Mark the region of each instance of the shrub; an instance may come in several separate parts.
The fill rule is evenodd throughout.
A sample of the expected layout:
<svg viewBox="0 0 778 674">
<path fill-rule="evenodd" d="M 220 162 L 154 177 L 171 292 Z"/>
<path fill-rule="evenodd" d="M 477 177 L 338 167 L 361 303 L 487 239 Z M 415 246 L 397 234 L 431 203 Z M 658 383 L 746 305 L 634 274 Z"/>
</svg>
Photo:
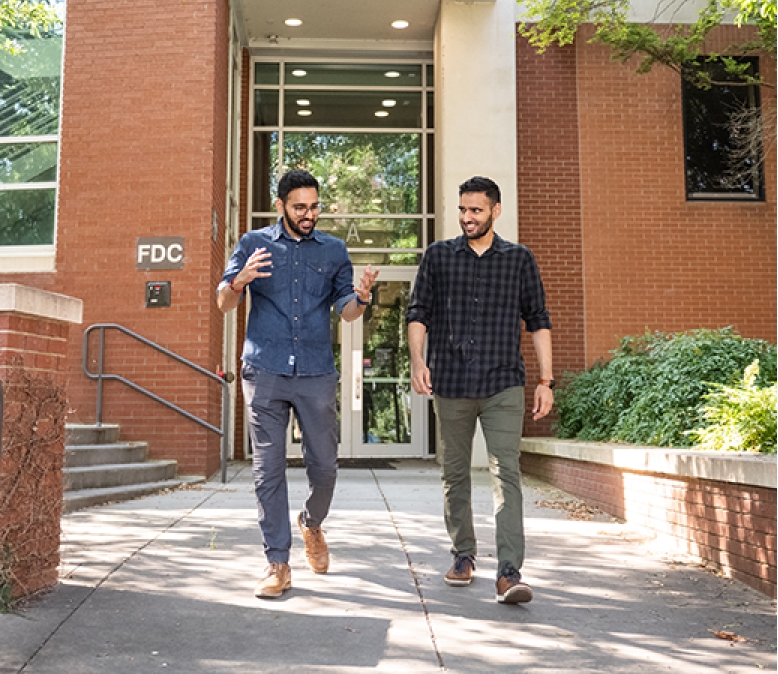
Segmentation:
<svg viewBox="0 0 778 674">
<path fill-rule="evenodd" d="M 687 432 L 700 449 L 727 451 L 747 451 L 767 453 L 776 453 L 776 407 L 778 386 L 759 388 L 755 383 L 759 370 L 759 361 L 754 361 L 746 370 L 742 381 L 733 386 L 714 384 L 711 392 L 703 396 L 708 402 L 702 409 L 702 420 L 709 425 Z"/>
<path fill-rule="evenodd" d="M 557 432 L 560 437 L 605 441 L 617 441 L 664 446 L 689 446 L 693 441 L 686 432 L 698 426 L 705 395 L 710 391 L 712 383 L 731 385 L 741 379 L 747 366 L 758 358 L 761 368 L 755 384 L 764 388 L 776 381 L 776 346 L 767 342 L 743 338 L 730 328 L 716 330 L 701 329 L 685 333 L 669 334 L 657 332 L 623 338 L 610 361 L 597 363 L 587 371 L 576 375 L 565 375 L 557 400 L 559 417 Z"/>
</svg>

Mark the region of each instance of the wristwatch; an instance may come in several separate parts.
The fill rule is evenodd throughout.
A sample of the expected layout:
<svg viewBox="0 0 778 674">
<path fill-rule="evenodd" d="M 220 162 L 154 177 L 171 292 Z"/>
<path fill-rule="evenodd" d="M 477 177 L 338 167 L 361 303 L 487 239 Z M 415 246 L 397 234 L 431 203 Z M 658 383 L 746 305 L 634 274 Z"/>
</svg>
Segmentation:
<svg viewBox="0 0 778 674">
<path fill-rule="evenodd" d="M 539 379 L 538 382 L 539 384 L 547 387 L 552 390 L 554 389 L 556 384 L 555 379 Z"/>
<path fill-rule="evenodd" d="M 372 300 L 372 293 L 370 293 L 367 301 L 362 301 L 358 294 L 356 296 L 356 301 L 359 306 L 365 306 L 369 305 Z"/>
</svg>

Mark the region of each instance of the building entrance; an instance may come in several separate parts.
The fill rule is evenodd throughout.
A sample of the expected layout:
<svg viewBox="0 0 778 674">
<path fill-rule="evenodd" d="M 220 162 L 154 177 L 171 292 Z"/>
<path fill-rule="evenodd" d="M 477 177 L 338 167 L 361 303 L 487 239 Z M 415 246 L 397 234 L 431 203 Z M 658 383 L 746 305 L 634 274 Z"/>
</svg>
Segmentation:
<svg viewBox="0 0 778 674">
<path fill-rule="evenodd" d="M 252 64 L 250 159 L 250 228 L 263 227 L 277 220 L 274 205 L 278 178 L 292 168 L 306 169 L 319 179 L 322 208 L 317 228 L 346 242 L 357 279 L 367 264 L 381 270 L 371 304 L 361 320 L 349 325 L 333 315 L 331 332 L 337 367 L 342 374 L 339 400 L 341 457 L 423 457 L 426 451 L 427 401 L 411 393 L 407 338 L 404 316 L 418 263 L 434 232 L 432 183 L 433 131 L 432 63 L 424 61 L 395 59 L 391 61 L 339 61 L 311 58 L 300 60 L 256 58 Z M 290 428 L 288 454 L 300 455 L 300 435 L 293 423 Z"/>
</svg>

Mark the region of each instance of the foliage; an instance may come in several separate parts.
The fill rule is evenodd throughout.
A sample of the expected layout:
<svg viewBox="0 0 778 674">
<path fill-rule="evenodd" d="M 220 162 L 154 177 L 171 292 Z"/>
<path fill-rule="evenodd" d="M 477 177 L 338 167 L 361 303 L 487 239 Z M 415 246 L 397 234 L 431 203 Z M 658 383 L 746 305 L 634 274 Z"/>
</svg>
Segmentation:
<svg viewBox="0 0 778 674">
<path fill-rule="evenodd" d="M 759 361 L 755 360 L 746 370 L 742 380 L 735 385 L 713 384 L 711 392 L 703 396 L 708 402 L 702 409 L 702 421 L 708 425 L 686 432 L 700 449 L 726 451 L 747 451 L 767 453 L 776 453 L 776 409 L 778 386 L 760 387 L 756 385 L 756 379 L 759 372 Z"/>
<path fill-rule="evenodd" d="M 639 57 L 638 73 L 647 73 L 657 64 L 669 67 L 701 87 L 709 87 L 713 83 L 705 67 L 705 62 L 722 56 L 703 51 L 704 41 L 711 31 L 721 25 L 728 13 L 737 12 L 736 26 L 753 25 L 757 27 L 757 37 L 733 45 L 725 52 L 731 55 L 764 51 L 776 56 L 776 0 L 707 0 L 695 23 L 670 27 L 630 21 L 630 6 L 628 0 L 530 0 L 524 4 L 527 11 L 518 29 L 540 53 L 553 44 L 564 45 L 572 43 L 579 27 L 588 23 L 595 25 L 595 33 L 591 41 L 601 43 L 610 47 L 615 58 L 623 63 L 634 57 Z M 760 79 L 748 74 L 736 59 L 724 56 L 723 60 L 729 74 L 740 79 L 745 84 L 763 83 Z"/>
<path fill-rule="evenodd" d="M 0 0 L 0 29 L 2 33 L 0 40 L 0 52 L 5 52 L 16 55 L 23 52 L 24 48 L 17 37 L 26 34 L 32 37 L 41 38 L 41 30 L 48 31 L 62 24 L 55 7 L 57 3 L 44 0 Z"/>
<path fill-rule="evenodd" d="M 690 446 L 691 438 L 685 433 L 697 426 L 704 401 L 712 383 L 731 384 L 742 378 L 745 368 L 757 358 L 762 365 L 757 380 L 759 386 L 768 386 L 776 382 L 776 346 L 767 342 L 743 338 L 730 328 L 716 330 L 701 329 L 686 333 L 668 334 L 657 332 L 623 338 L 610 361 L 599 362 L 583 373 L 565 375 L 557 400 L 559 419 L 557 430 L 559 437 L 603 441 L 617 441 L 664 446 Z"/>
</svg>

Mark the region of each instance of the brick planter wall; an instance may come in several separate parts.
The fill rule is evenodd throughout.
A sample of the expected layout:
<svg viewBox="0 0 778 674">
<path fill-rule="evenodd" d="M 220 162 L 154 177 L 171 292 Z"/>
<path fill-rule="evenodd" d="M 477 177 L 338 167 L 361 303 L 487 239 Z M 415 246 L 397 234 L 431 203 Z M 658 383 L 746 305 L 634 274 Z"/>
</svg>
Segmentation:
<svg viewBox="0 0 778 674">
<path fill-rule="evenodd" d="M 0 379 L 4 389 L 2 451 L 0 458 L 0 593 L 9 586 L 12 597 L 26 596 L 56 583 L 59 558 L 61 504 L 63 491 L 64 425 L 67 408 L 65 394 L 66 359 L 69 323 L 80 321 L 81 301 L 11 284 L 0 285 Z"/>
<path fill-rule="evenodd" d="M 772 597 L 776 598 L 776 510 L 775 457 L 748 455 L 718 455 L 714 453 L 691 452 L 545 439 L 524 439 L 522 447 L 521 467 L 524 472 L 538 477 L 578 497 L 614 516 L 651 530 L 673 547 L 717 566 L 726 574 Z"/>
</svg>

